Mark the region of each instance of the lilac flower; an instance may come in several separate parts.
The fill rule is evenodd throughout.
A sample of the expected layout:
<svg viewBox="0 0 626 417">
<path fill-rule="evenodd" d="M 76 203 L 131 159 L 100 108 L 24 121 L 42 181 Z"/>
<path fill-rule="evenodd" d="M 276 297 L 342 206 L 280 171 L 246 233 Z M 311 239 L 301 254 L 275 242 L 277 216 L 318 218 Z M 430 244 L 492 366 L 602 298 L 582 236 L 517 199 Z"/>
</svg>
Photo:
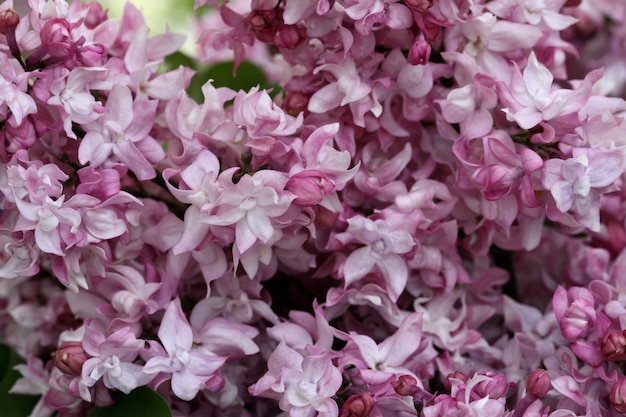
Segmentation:
<svg viewBox="0 0 626 417">
<path fill-rule="evenodd" d="M 552 89 L 553 75 L 546 67 L 540 64 L 532 51 L 522 75 L 517 65 L 512 73 L 511 80 L 507 85 L 499 82 L 500 96 L 508 107 L 502 109 L 510 120 L 517 122 L 522 128 L 527 129 L 534 127 L 544 120 L 549 120 L 576 112 L 581 109 L 591 95 L 591 86 L 602 77 L 601 71 L 596 71 L 587 75 L 582 83 L 575 90 L 561 89 Z"/>
<path fill-rule="evenodd" d="M 342 63 L 330 63 L 319 66 L 315 69 L 315 73 L 323 71 L 330 73 L 336 80 L 331 82 L 316 92 L 310 99 L 308 108 L 312 112 L 321 113 L 349 104 L 354 103 L 368 96 L 371 91 L 371 87 L 365 82 L 361 78 L 357 71 L 354 61 L 345 59 Z"/>
<path fill-rule="evenodd" d="M 155 117 L 157 102 L 149 100 L 133 100 L 130 89 L 116 84 L 110 92 L 106 105 L 107 112 L 100 116 L 96 121 L 86 124 L 85 128 L 87 132 L 80 144 L 78 155 L 80 162 L 84 164 L 89 162 L 91 166 L 97 167 L 103 164 L 113 156 L 128 166 L 141 180 L 152 178 L 156 175 L 151 163 L 159 162 L 165 155 L 163 150 L 149 134 Z"/>
<path fill-rule="evenodd" d="M 357 249 L 350 254 L 343 265 L 343 272 L 346 286 L 362 278 L 375 267 L 379 269 L 385 281 L 389 294 L 393 299 L 397 299 L 404 288 L 408 277 L 408 270 L 405 259 L 401 255 L 409 252 L 416 245 L 408 231 L 398 228 L 393 228 L 383 219 L 372 220 L 361 216 L 356 216 L 349 219 L 347 232 L 355 241 L 366 245 Z"/>
<path fill-rule="evenodd" d="M 101 379 L 107 388 L 117 389 L 127 394 L 137 387 L 145 385 L 153 379 L 153 375 L 146 374 L 142 370 L 142 365 L 133 363 L 142 349 L 144 349 L 145 341 L 136 339 L 130 327 L 125 327 L 106 337 L 96 329 L 86 324 L 85 331 L 85 336 L 83 340 L 84 351 L 91 356 L 82 366 L 81 377 L 79 388 L 81 397 L 87 401 L 92 401 L 92 396 L 89 390 Z"/>
<path fill-rule="evenodd" d="M 277 399 L 282 410 L 287 412 L 292 416 L 305 416 L 314 414 L 321 417 L 330 417 L 337 416 L 339 411 L 336 403 L 332 398 L 340 388 L 342 379 L 340 371 L 333 365 L 329 353 L 311 348 L 307 349 L 306 357 L 289 347 L 282 341 L 270 356 L 267 363 L 268 369 L 267 373 L 248 389 L 252 395 Z"/>
<path fill-rule="evenodd" d="M 155 343 L 151 343 L 152 355 L 143 367 L 142 373 L 153 378 L 160 373 L 171 374 L 171 385 L 173 393 L 179 398 L 187 401 L 192 400 L 211 378 L 213 378 L 226 361 L 226 356 L 207 355 L 194 346 L 193 330 L 181 309 L 180 300 L 176 299 L 170 303 L 166 310 L 159 328 L 158 335 L 163 347 Z"/>
<path fill-rule="evenodd" d="M 281 190 L 284 185 L 282 178 L 269 171 L 261 171 L 252 175 L 244 174 L 235 185 L 232 181 L 233 170 L 220 175 L 219 182 L 223 189 L 204 221 L 208 224 L 218 226 L 235 226 L 235 241 L 237 249 L 240 253 L 246 252 L 257 240 L 264 243 L 269 242 L 276 230 L 271 219 L 280 216 L 286 212 L 295 195 Z"/>
<path fill-rule="evenodd" d="M 622 152 L 615 151 L 607 152 L 589 149 L 574 149 L 573 157 L 566 160 L 556 159 L 551 159 L 545 162 L 542 174 L 542 183 L 551 193 L 555 201 L 557 209 L 564 213 L 573 208 L 575 219 L 585 226 L 593 230 L 598 230 L 600 226 L 599 213 L 600 198 L 602 190 L 612 184 L 616 179 L 620 177 L 626 167 L 626 158 Z"/>
<path fill-rule="evenodd" d="M 36 112 L 36 104 L 32 97 L 26 93 L 27 81 L 29 74 L 23 72 L 18 75 L 18 72 L 4 53 L 0 57 L 0 114 L 4 119 L 8 118 L 7 109 L 11 112 L 12 117 L 9 119 L 11 124 L 20 125 L 25 117 Z"/>
</svg>

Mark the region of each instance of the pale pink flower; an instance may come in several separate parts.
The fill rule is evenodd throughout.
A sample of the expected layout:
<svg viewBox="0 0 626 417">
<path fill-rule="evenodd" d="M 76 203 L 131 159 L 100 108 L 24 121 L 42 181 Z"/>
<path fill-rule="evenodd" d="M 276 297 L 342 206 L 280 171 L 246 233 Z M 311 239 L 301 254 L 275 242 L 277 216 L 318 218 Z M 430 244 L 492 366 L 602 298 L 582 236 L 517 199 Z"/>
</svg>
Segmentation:
<svg viewBox="0 0 626 417">
<path fill-rule="evenodd" d="M 560 116 L 564 116 L 579 111 L 586 103 L 591 95 L 591 89 L 594 83 L 602 77 L 602 70 L 597 70 L 588 74 L 575 90 L 553 88 L 553 76 L 550 70 L 540 63 L 535 54 L 531 51 L 527 64 L 522 74 L 516 64 L 509 81 L 497 83 L 500 100 L 507 106 L 501 110 L 506 113 L 508 120 L 514 121 L 521 127 L 525 129 L 533 128 L 543 121 L 548 121 Z"/>
<path fill-rule="evenodd" d="M 257 86 L 248 92 L 241 91 L 234 97 L 233 108 L 233 122 L 245 129 L 249 137 L 253 139 L 258 139 L 268 137 L 281 137 L 294 135 L 301 126 L 304 117 L 301 112 L 296 118 L 286 113 L 274 103 L 266 90 L 259 91 Z"/>
<path fill-rule="evenodd" d="M 405 287 L 408 277 L 408 270 L 406 261 L 401 255 L 408 253 L 416 245 L 407 229 L 393 228 L 383 219 L 372 220 L 361 216 L 356 216 L 349 219 L 347 233 L 356 241 L 365 245 L 353 251 L 346 260 L 343 266 L 343 274 L 346 287 L 365 276 L 375 267 L 381 272 L 387 286 L 387 290 L 392 299 L 397 299 Z"/>
<path fill-rule="evenodd" d="M 336 403 L 332 398 L 340 388 L 342 380 L 341 373 L 332 362 L 329 352 L 311 348 L 307 349 L 306 356 L 287 346 L 283 340 L 276 348 L 267 360 L 268 372 L 248 389 L 252 395 L 265 397 L 279 400 L 279 405 L 282 410 L 287 412 L 292 416 L 304 416 L 315 415 L 321 417 L 332 417 L 337 416 L 339 411 Z"/>
<path fill-rule="evenodd" d="M 459 123 L 462 135 L 472 138 L 484 136 L 490 132 L 493 126 L 493 119 L 491 111 L 497 105 L 497 96 L 492 87 L 485 81 L 476 76 L 475 82 L 450 91 L 445 100 L 437 100 L 442 109 L 442 115 L 445 120 L 450 123 Z"/>
<path fill-rule="evenodd" d="M 8 118 L 7 108 L 10 111 L 13 117 L 9 119 L 10 123 L 16 125 L 20 125 L 25 117 L 30 114 L 36 113 L 37 110 L 35 102 L 31 96 L 25 92 L 27 88 L 27 83 L 29 74 L 24 72 L 20 69 L 16 69 L 5 53 L 0 55 L 0 116 L 5 116 L 2 118 Z"/>
<path fill-rule="evenodd" d="M 565 0 L 526 0 L 518 2 L 514 2 L 506 0 L 498 0 L 490 2 L 486 6 L 487 9 L 501 18 L 508 19 L 518 22 L 523 22 L 528 23 L 534 26 L 545 27 L 556 31 L 560 31 L 575 24 L 578 20 L 573 16 L 559 13 L 567 1 Z"/>
<path fill-rule="evenodd" d="M 272 237 L 276 232 L 277 227 L 273 224 L 272 219 L 285 213 L 296 196 L 289 192 L 282 190 L 284 186 L 284 178 L 269 170 L 256 172 L 253 176 L 245 173 L 235 185 L 231 179 L 235 171 L 229 170 L 221 174 L 218 180 L 223 190 L 202 221 L 210 225 L 219 226 L 234 226 L 235 232 L 235 243 L 240 254 L 250 249 L 257 240 L 263 243 L 269 242 Z"/>
<path fill-rule="evenodd" d="M 165 154 L 162 148 L 149 134 L 155 119 L 157 101 L 151 100 L 134 100 L 130 91 L 127 87 L 116 84 L 109 94 L 106 105 L 107 112 L 101 115 L 96 121 L 84 125 L 86 134 L 80 144 L 78 154 L 79 161 L 83 164 L 90 163 L 92 167 L 97 167 L 110 160 L 123 162 L 141 180 L 153 178 L 156 174 L 152 164 L 157 162 L 164 158 Z"/>
<path fill-rule="evenodd" d="M 143 374 L 154 376 L 160 373 L 171 374 L 171 389 L 177 397 L 186 401 L 192 400 L 200 390 L 204 389 L 207 382 L 216 376 L 218 371 L 226 361 L 226 357 L 202 353 L 194 344 L 193 330 L 182 311 L 178 297 L 168 305 L 159 328 L 158 335 L 163 347 L 155 342 L 151 343 L 151 356 L 143 367 Z"/>
<path fill-rule="evenodd" d="M 101 379 L 106 387 L 112 389 L 117 389 L 127 394 L 137 387 L 145 385 L 154 377 L 142 372 L 142 366 L 133 362 L 145 345 L 145 341 L 135 337 L 130 327 L 125 327 L 115 332 L 107 337 L 87 323 L 83 343 L 84 351 L 91 356 L 82 366 L 81 378 L 79 387 L 81 397 L 87 401 L 92 401 L 92 396 L 89 390 Z"/>
<path fill-rule="evenodd" d="M 482 73 L 492 76 L 497 79 L 510 72 L 506 54 L 531 48 L 544 36 L 541 30 L 533 26 L 499 19 L 493 14 L 488 11 L 481 14 L 473 15 L 465 21 L 447 31 L 445 40 L 446 44 L 446 51 L 454 51 L 462 49 L 464 54 L 474 59 Z"/>
<path fill-rule="evenodd" d="M 39 270 L 39 262 L 38 264 L 39 252 L 29 240 L 21 241 L 17 240 L 10 236 L 0 233 L 0 278 L 9 279 L 14 279 L 20 277 L 27 277 L 35 275 Z"/>
<path fill-rule="evenodd" d="M 424 341 L 425 336 L 422 332 L 423 319 L 421 313 L 413 313 L 405 317 L 397 330 L 380 343 L 376 343 L 370 336 L 353 332 L 346 336 L 348 344 L 343 350 L 344 354 L 339 363 L 345 366 L 352 365 L 356 366 L 363 380 L 371 386 L 383 386 L 395 379 L 397 374 L 415 375 L 410 368 L 412 361 L 416 359 L 419 354 L 426 351 L 427 345 Z"/>
<path fill-rule="evenodd" d="M 313 72 L 316 74 L 322 71 L 331 74 L 334 79 L 311 96 L 308 107 L 309 111 L 316 113 L 324 113 L 338 107 L 353 103 L 365 98 L 371 93 L 372 89 L 370 85 L 361 79 L 354 61 L 349 59 L 345 59 L 338 63 L 329 63 L 318 66 Z"/>
<path fill-rule="evenodd" d="M 626 168 L 626 158 L 621 151 L 603 151 L 592 149 L 575 148 L 572 157 L 566 160 L 555 158 L 547 160 L 542 171 L 542 185 L 549 190 L 560 212 L 565 213 L 573 209 L 575 219 L 585 226 L 595 231 L 599 230 L 600 226 L 599 213 L 601 192 L 614 183 L 622 174 Z"/>
</svg>

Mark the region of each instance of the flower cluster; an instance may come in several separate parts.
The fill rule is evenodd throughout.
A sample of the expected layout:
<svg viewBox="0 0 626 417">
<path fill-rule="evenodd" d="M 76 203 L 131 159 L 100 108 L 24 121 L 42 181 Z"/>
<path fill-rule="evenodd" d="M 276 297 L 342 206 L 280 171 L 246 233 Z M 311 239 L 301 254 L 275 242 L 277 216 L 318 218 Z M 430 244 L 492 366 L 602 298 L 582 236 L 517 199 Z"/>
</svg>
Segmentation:
<svg viewBox="0 0 626 417">
<path fill-rule="evenodd" d="M 513 417 L 617 416 L 626 413 L 626 197 L 623 185 L 626 168 L 626 3 L 620 0 L 195 0 L 195 7 L 211 6 L 195 23 L 196 61 L 208 65 L 227 60 L 257 64 L 276 88 L 236 90 L 209 79 L 196 92 L 188 89 L 200 74 L 165 59 L 180 49 L 185 36 L 167 32 L 152 37 L 139 10 L 128 2 L 121 20 L 111 19 L 98 3 L 58 0 L 3 1 L 0 10 L 0 339 L 26 359 L 12 393 L 40 395 L 32 417 L 73 417 L 112 403 L 115 390 L 125 394 L 146 385 L 163 396 L 174 416 L 415 417 L 474 416 Z"/>
</svg>

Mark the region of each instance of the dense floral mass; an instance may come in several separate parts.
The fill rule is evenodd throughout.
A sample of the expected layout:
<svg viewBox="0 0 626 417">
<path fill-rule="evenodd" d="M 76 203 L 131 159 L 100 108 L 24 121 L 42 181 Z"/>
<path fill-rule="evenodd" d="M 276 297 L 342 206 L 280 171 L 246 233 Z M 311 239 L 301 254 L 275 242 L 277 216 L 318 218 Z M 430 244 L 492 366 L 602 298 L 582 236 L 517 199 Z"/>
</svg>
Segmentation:
<svg viewBox="0 0 626 417">
<path fill-rule="evenodd" d="M 11 393 L 40 396 L 31 417 L 80 417 L 144 386 L 164 397 L 173 416 L 406 417 L 482 416 L 499 417 L 617 416 L 626 414 L 626 100 L 626 3 L 622 0 L 195 0 L 200 12 L 188 36 L 198 41 L 194 61 L 209 66 L 225 61 L 257 66 L 274 88 L 233 89 L 168 59 L 182 46 L 185 36 L 168 32 L 152 37 L 140 11 L 129 2 L 120 21 L 110 18 L 100 4 L 60 0 L 3 1 L 0 8 L 0 338 L 25 359 Z"/>
</svg>

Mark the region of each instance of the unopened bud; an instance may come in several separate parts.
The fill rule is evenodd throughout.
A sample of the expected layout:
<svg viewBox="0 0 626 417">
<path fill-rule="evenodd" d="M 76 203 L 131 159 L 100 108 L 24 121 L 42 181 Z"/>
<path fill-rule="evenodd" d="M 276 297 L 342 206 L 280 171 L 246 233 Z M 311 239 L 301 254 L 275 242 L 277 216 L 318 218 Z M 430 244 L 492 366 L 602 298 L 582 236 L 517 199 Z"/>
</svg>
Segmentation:
<svg viewBox="0 0 626 417">
<path fill-rule="evenodd" d="M 405 2 L 406 6 L 413 10 L 415 10 L 419 12 L 424 12 L 429 8 L 433 6 L 434 0 L 406 0 Z"/>
<path fill-rule="evenodd" d="M 277 33 L 274 39 L 274 43 L 279 47 L 288 49 L 292 49 L 299 45 L 303 41 L 304 37 L 299 28 L 294 25 L 284 25 Z"/>
<path fill-rule="evenodd" d="M 292 202 L 299 206 L 309 206 L 319 204 L 326 194 L 334 190 L 334 184 L 327 179 L 321 172 L 314 170 L 306 170 L 297 173 L 290 178 L 285 185 L 285 189 L 291 192 L 298 197 Z"/>
<path fill-rule="evenodd" d="M 526 380 L 526 384 L 525 385 L 527 393 L 533 395 L 538 398 L 543 398 L 547 393 L 550 389 L 551 385 L 551 380 L 548 374 L 545 370 L 539 369 L 534 369 L 529 375 Z"/>
<path fill-rule="evenodd" d="M 301 92 L 290 92 L 284 98 L 282 106 L 285 111 L 289 114 L 293 116 L 297 116 L 301 112 L 307 109 L 309 101 L 309 97 Z"/>
<path fill-rule="evenodd" d="M 370 414 L 375 404 L 373 397 L 368 393 L 364 393 L 360 394 L 356 394 L 349 397 L 343 405 L 339 417 L 368 417 Z"/>
<path fill-rule="evenodd" d="M 618 413 L 625 414 L 626 412 L 626 377 L 621 377 L 618 381 L 614 383 L 610 393 L 610 399 L 613 407 Z"/>
<path fill-rule="evenodd" d="M 626 359 L 626 331 L 620 332 L 611 332 L 601 337 L 600 342 L 601 351 L 603 356 L 605 360 L 610 361 L 620 361 Z"/>
<path fill-rule="evenodd" d="M 53 352 L 52 356 L 54 364 L 57 368 L 67 375 L 72 376 L 79 376 L 81 373 L 83 365 L 87 359 L 87 356 L 80 342 L 72 341 L 67 342 L 63 342 L 55 352 Z"/>
<path fill-rule="evenodd" d="M 424 40 L 419 40 L 414 43 L 409 51 L 408 58 L 408 62 L 412 65 L 423 65 L 427 63 L 430 58 L 430 56 L 432 49 L 429 43 Z"/>
<path fill-rule="evenodd" d="M 256 37 L 262 42 L 271 43 L 278 28 L 281 21 L 275 9 L 269 10 L 253 10 L 248 17 L 247 22 L 248 28 L 255 33 Z"/>
<path fill-rule="evenodd" d="M 6 35 L 10 31 L 15 30 L 20 21 L 20 18 L 16 11 L 12 9 L 8 9 L 0 11 L 0 33 Z"/>
<path fill-rule="evenodd" d="M 413 395 L 417 387 L 417 382 L 415 378 L 409 375 L 401 375 L 398 380 L 391 383 L 396 393 L 403 396 L 408 396 Z"/>
</svg>

